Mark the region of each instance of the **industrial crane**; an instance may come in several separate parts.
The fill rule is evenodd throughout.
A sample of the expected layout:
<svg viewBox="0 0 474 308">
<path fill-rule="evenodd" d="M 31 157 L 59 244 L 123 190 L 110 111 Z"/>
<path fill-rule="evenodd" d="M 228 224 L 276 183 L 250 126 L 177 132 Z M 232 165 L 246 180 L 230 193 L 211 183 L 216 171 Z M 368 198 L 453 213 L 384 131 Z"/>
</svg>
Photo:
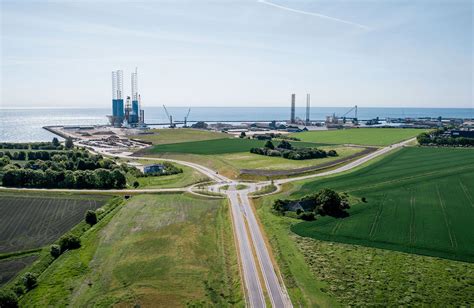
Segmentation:
<svg viewBox="0 0 474 308">
<path fill-rule="evenodd" d="M 173 122 L 173 120 L 172 115 L 169 114 L 167 109 L 165 105 L 163 105 L 163 107 L 168 118 L 170 122 L 170 124 L 169 128 L 175 128 L 176 126 Z"/>
<path fill-rule="evenodd" d="M 184 118 L 184 127 L 187 127 L 187 123 L 188 117 L 190 113 L 191 109 L 189 108 L 187 113 L 185 117 Z"/>
<path fill-rule="evenodd" d="M 354 107 L 353 107 L 342 116 L 344 123 L 346 122 L 346 114 L 347 116 L 350 112 L 354 111 L 355 115 L 353 119 L 353 123 L 356 124 L 357 124 L 358 121 L 357 116 L 358 108 L 356 104 Z"/>
</svg>

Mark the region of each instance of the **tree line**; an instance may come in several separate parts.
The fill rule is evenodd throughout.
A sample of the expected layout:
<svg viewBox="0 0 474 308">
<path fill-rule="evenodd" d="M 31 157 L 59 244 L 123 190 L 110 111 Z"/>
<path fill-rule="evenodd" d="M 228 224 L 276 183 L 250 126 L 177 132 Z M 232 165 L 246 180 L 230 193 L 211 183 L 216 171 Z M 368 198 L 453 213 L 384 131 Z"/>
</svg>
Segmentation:
<svg viewBox="0 0 474 308">
<path fill-rule="evenodd" d="M 38 142 L 24 143 L 2 142 L 0 144 L 0 149 L 22 149 L 29 150 L 27 149 L 36 150 L 62 150 L 66 148 L 72 148 L 72 140 L 70 139 L 66 139 L 66 144 L 62 145 L 56 137 L 54 137 L 51 142 Z"/>
<path fill-rule="evenodd" d="M 251 148 L 250 153 L 268 156 L 277 157 L 282 157 L 287 159 L 296 160 L 301 160 L 321 158 L 338 156 L 337 152 L 334 150 L 325 151 L 321 149 L 313 148 L 294 148 L 291 143 L 285 140 L 281 140 L 279 144 L 275 147 L 271 140 L 268 140 L 263 147 Z"/>
<path fill-rule="evenodd" d="M 42 159 L 31 160 L 22 166 L 10 163 L 7 155 L 0 159 L 0 167 L 2 167 L 1 179 L 4 186 L 11 187 L 42 188 L 72 188 L 79 189 L 86 188 L 109 189 L 118 189 L 126 187 L 126 173 L 140 174 L 139 170 L 125 164 L 119 165 L 112 160 L 105 158 L 100 155 L 95 155 L 83 150 L 72 150 L 70 151 L 50 152 L 44 151 L 32 152 L 28 152 L 27 157 L 31 156 Z"/>
<path fill-rule="evenodd" d="M 423 132 L 417 136 L 417 140 L 420 145 L 428 145 L 449 146 L 474 146 L 474 138 L 443 136 L 447 129 L 437 129 L 430 132 Z"/>
</svg>

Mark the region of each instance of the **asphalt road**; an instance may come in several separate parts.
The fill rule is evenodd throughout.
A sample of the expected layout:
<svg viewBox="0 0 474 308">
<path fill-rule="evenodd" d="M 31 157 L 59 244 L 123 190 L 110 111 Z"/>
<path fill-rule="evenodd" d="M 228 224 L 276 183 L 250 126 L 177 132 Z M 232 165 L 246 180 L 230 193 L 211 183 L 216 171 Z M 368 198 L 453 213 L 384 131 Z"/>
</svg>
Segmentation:
<svg viewBox="0 0 474 308">
<path fill-rule="evenodd" d="M 231 210 L 235 234 L 239 251 L 243 278 L 244 278 L 247 304 L 251 307 L 264 307 L 266 306 L 261 284 L 259 279 L 257 266 L 253 255 L 251 245 L 246 226 L 244 217 L 245 211 L 240 202 L 237 191 L 228 191 L 227 195 L 229 198 L 231 205 Z"/>
<path fill-rule="evenodd" d="M 257 256 L 262 274 L 269 297 L 273 307 L 292 307 L 292 305 L 283 282 L 279 280 L 275 270 L 258 223 L 253 210 L 250 204 L 248 194 L 250 190 L 243 190 L 238 192 L 239 202 L 242 207 L 242 210 L 249 227 L 250 233 Z"/>
</svg>

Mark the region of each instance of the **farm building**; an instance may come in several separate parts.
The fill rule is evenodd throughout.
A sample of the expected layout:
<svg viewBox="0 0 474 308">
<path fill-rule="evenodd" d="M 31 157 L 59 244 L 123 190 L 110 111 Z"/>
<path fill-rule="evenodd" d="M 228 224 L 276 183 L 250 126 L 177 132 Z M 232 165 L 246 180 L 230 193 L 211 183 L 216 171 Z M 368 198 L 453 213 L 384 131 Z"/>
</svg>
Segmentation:
<svg viewBox="0 0 474 308">
<path fill-rule="evenodd" d="M 143 169 L 144 174 L 157 173 L 163 172 L 163 171 L 165 168 L 163 164 L 151 164 L 149 165 L 145 165 Z"/>
</svg>

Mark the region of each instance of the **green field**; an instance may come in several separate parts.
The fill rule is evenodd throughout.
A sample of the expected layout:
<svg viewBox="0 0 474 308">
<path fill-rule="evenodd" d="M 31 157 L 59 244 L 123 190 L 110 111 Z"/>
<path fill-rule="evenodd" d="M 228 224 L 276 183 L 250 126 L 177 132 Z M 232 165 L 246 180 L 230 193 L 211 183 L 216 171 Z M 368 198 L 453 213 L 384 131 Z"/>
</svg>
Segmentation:
<svg viewBox="0 0 474 308">
<path fill-rule="evenodd" d="M 217 139 L 228 138 L 229 136 L 228 134 L 210 131 L 194 129 L 177 128 L 175 129 L 155 129 L 148 131 L 153 134 L 143 134 L 139 135 L 129 136 L 131 138 L 143 140 L 151 142 L 155 145 L 162 144 L 166 144 L 196 141 Z"/>
<path fill-rule="evenodd" d="M 226 154 L 230 153 L 249 152 L 252 147 L 263 147 L 266 141 L 253 139 L 229 138 L 225 138 L 223 139 L 219 139 L 199 141 L 175 143 L 173 144 L 166 144 L 155 146 L 149 150 L 149 153 L 182 153 L 206 155 Z M 306 142 L 291 142 L 294 147 L 317 147 L 320 145 Z M 273 142 L 277 144 L 278 140 Z"/>
<path fill-rule="evenodd" d="M 340 159 L 364 150 L 358 147 L 330 146 L 304 142 L 292 142 L 293 146 L 298 147 L 316 147 L 326 150 L 334 149 L 338 152 L 339 156 L 319 159 L 301 160 L 291 160 L 279 157 L 272 157 L 249 153 L 252 147 L 264 147 L 265 141 L 252 139 L 228 138 L 222 139 L 159 145 L 140 153 L 148 156 L 162 158 L 169 158 L 194 162 L 208 167 L 222 174 L 231 178 L 238 178 L 240 173 L 240 169 L 286 170 L 314 166 Z M 279 141 L 274 141 L 275 145 Z"/>
<path fill-rule="evenodd" d="M 325 240 L 356 244 L 474 262 L 474 229 L 470 226 L 474 220 L 474 151 L 467 149 L 437 148 L 405 148 L 368 167 L 352 173 L 324 180 L 314 180 L 305 184 L 293 196 L 302 196 L 326 187 L 346 192 L 356 197 L 367 197 L 367 203 L 361 202 L 353 205 L 349 211 L 350 216 L 343 219 L 336 219 L 329 217 L 322 217 L 313 222 L 305 222 L 293 226 L 291 230 L 300 235 Z"/>
<path fill-rule="evenodd" d="M 25 296 L 21 302 L 22 306 L 66 306 L 81 307 L 90 306 L 181 307 L 189 305 L 202 306 L 243 306 L 236 254 L 227 207 L 222 200 L 210 200 L 173 194 L 174 195 L 141 195 L 133 197 L 115 214 L 111 220 L 95 228 L 83 238 L 83 247 L 62 256 L 40 277 L 39 286 Z"/>
<path fill-rule="evenodd" d="M 356 129 L 348 129 L 319 131 L 311 131 L 291 134 L 290 136 L 296 137 L 306 142 L 336 144 L 352 144 L 365 145 L 384 146 L 415 137 L 426 130 L 415 129 L 383 128 L 360 128 Z"/>
<path fill-rule="evenodd" d="M 278 157 L 272 157 L 255 154 L 248 152 L 244 152 L 209 155 L 202 155 L 182 153 L 162 153 L 146 154 L 155 157 L 168 158 L 194 162 L 218 171 L 219 173 L 231 178 L 238 178 L 240 174 L 239 170 L 244 169 L 284 170 L 314 166 L 340 159 L 364 150 L 360 148 L 339 146 L 325 146 L 317 147 L 326 150 L 333 149 L 337 151 L 340 156 L 334 157 L 328 157 L 319 159 L 301 160 L 291 160 Z"/>
<path fill-rule="evenodd" d="M 458 181 L 454 183 L 458 196 L 448 195 L 454 200 L 444 203 L 454 207 L 447 217 L 460 224 L 457 229 L 467 233 L 457 237 L 458 243 L 469 241 L 468 254 L 472 254 L 472 229 L 468 220 L 472 221 L 473 204 L 468 202 L 473 193 L 472 168 L 473 150 L 460 149 L 407 148 L 343 175 L 285 185 L 283 192 L 255 200 L 258 215 L 263 225 L 294 305 L 305 307 L 315 306 L 326 307 L 345 306 L 414 306 L 419 305 L 438 306 L 467 306 L 474 301 L 474 264 L 452 260 L 401 252 L 392 249 L 406 251 L 398 245 L 389 249 L 378 249 L 378 244 L 371 242 L 361 245 L 350 244 L 352 239 L 357 239 L 367 228 L 354 228 L 348 237 L 319 240 L 319 231 L 315 226 L 310 237 L 302 237 L 291 231 L 306 224 L 295 218 L 275 215 L 271 206 L 274 200 L 300 197 L 324 187 L 333 187 L 357 196 L 366 196 L 368 202 L 359 206 L 368 207 L 356 212 L 358 205 L 352 207 L 350 217 L 342 219 L 322 218 L 314 224 L 324 220 L 338 231 L 347 219 L 364 218 L 375 200 L 367 191 L 371 191 L 374 196 L 384 193 L 387 187 L 404 186 L 408 188 L 417 183 L 433 183 L 440 179 L 449 179 L 449 173 L 460 174 L 461 183 L 470 190 L 465 190 Z M 419 236 L 415 243 L 419 244 L 423 241 L 431 245 L 437 245 L 438 237 L 446 244 L 446 229 L 444 220 L 431 222 L 432 214 L 422 208 L 415 217 L 419 225 L 414 228 Z M 379 218 L 376 236 L 381 235 L 387 224 L 393 231 L 384 234 L 386 238 L 394 238 L 400 233 L 406 233 L 406 222 L 399 217 L 405 213 L 400 202 L 394 215 L 384 215 L 386 207 Z M 427 206 L 420 198 L 415 198 L 415 205 Z M 358 194 L 361 187 L 366 189 L 363 194 Z M 429 254 L 438 254 L 430 247 Z M 453 256 L 448 247 L 447 257 Z M 441 187 L 443 196 L 447 185 Z M 433 229 L 440 229 L 439 233 L 432 233 Z M 391 193 L 391 199 L 400 197 Z M 428 241 L 428 234 L 435 237 Z M 441 210 L 433 210 L 439 216 Z M 323 225 L 323 231 L 330 228 Z"/>
<path fill-rule="evenodd" d="M 135 180 L 140 184 L 136 189 L 155 188 L 174 188 L 185 187 L 190 186 L 197 183 L 203 182 L 208 180 L 208 178 L 200 172 L 190 167 L 173 163 L 184 171 L 181 173 L 171 175 L 161 176 L 135 177 L 131 175 L 127 175 L 127 183 L 133 184 Z M 142 164 L 153 164 L 160 163 L 160 161 L 152 160 L 138 160 Z"/>
</svg>

